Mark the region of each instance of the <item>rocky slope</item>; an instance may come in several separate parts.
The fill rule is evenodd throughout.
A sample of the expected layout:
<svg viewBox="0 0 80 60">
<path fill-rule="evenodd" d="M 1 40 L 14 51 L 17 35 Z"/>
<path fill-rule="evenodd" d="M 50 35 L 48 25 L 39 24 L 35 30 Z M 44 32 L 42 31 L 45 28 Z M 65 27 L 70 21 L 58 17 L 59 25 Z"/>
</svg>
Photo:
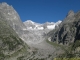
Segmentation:
<svg viewBox="0 0 80 60">
<path fill-rule="evenodd" d="M 66 18 L 63 20 L 63 22 L 59 25 L 59 27 L 56 28 L 56 29 L 48 33 L 48 35 L 50 39 L 49 40 L 58 44 L 60 44 L 60 45 L 67 45 L 68 47 L 72 49 L 68 50 L 67 55 L 66 55 L 67 57 L 73 57 L 73 55 L 76 56 L 78 54 L 78 56 L 77 57 L 79 57 L 80 56 L 80 53 L 79 53 L 80 52 L 80 49 L 79 49 L 80 48 L 80 11 L 76 13 L 74 13 L 72 10 L 71 11 L 70 10 Z M 73 51 L 73 53 L 72 52 Z M 71 54 L 71 56 L 70 55 Z M 72 55 L 72 54 L 74 54 Z M 65 56 L 65 55 L 64 55 Z"/>
<path fill-rule="evenodd" d="M 0 60 L 20 60 L 27 59 L 25 60 L 29 59 L 29 55 L 30 56 L 34 53 L 32 53 L 33 50 L 33 49 L 30 49 L 31 50 L 32 50 L 31 53 L 30 51 L 29 53 L 29 47 L 28 46 L 21 38 L 21 36 L 22 36 L 24 31 L 26 30 L 25 26 L 21 21 L 17 13 L 13 8 L 14 7 L 10 6 L 6 3 L 0 3 Z M 24 58 L 25 57 L 27 58 Z"/>
<path fill-rule="evenodd" d="M 25 26 L 20 19 L 19 15 L 18 14 L 14 9 L 13 7 L 4 2 L 2 3 L 0 3 L 0 14 L 1 16 L 0 17 L 4 19 L 4 21 L 5 19 L 7 23 L 15 30 L 17 34 L 21 37 L 21 36 L 23 33 L 23 31 L 27 28 Z"/>
<path fill-rule="evenodd" d="M 12 28 L 12 27 L 10 27 L 10 25 L 6 23 L 6 20 L 4 20 L 3 18 L 2 19 L 0 14 L 0 60 L 11 60 L 11 57 L 13 59 L 14 58 L 14 60 L 17 60 L 19 57 L 23 56 L 24 53 L 22 54 L 23 51 L 22 50 L 24 50 L 27 53 L 27 49 L 26 48 L 28 48 L 27 45 L 23 42 Z M 25 50 L 26 50 L 26 51 Z M 15 58 L 14 57 L 15 57 Z"/>
</svg>

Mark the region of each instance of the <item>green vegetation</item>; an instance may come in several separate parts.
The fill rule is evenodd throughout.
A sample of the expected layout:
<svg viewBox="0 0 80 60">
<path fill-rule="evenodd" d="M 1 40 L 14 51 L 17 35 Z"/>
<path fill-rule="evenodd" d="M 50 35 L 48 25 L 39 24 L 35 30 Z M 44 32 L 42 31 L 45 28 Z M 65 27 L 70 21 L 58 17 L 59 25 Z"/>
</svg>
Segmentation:
<svg viewBox="0 0 80 60">
<path fill-rule="evenodd" d="M 47 60 L 44 58 L 40 58 L 42 59 L 35 58 L 37 59 L 28 59 L 31 60 Z"/>
<path fill-rule="evenodd" d="M 54 42 L 49 42 L 51 41 L 46 40 L 46 42 L 52 45 L 56 48 L 59 47 L 63 50 L 66 52 L 62 54 L 61 54 L 58 56 L 56 57 L 61 58 L 69 58 L 80 57 L 80 52 L 79 54 L 80 51 L 76 51 L 77 48 L 80 47 L 80 40 L 76 40 L 74 43 L 69 45 L 69 47 L 67 46 L 65 46 L 58 44 Z M 65 49 L 65 47 L 66 47 L 66 48 Z"/>
<path fill-rule="evenodd" d="M 80 58 L 54 58 L 54 60 L 80 60 Z"/>
<path fill-rule="evenodd" d="M 72 45 L 72 50 L 74 50 L 78 47 L 80 47 L 80 40 L 76 40 Z"/>
<path fill-rule="evenodd" d="M 45 41 L 50 44 L 54 47 L 56 47 L 54 48 L 60 47 L 61 49 L 66 51 L 67 48 L 64 47 L 68 47 L 63 45 L 58 44 L 55 42 L 51 42 L 48 40 Z"/>
<path fill-rule="evenodd" d="M 22 57 L 18 57 L 17 60 L 24 60 L 24 56 L 20 56 Z"/>
<path fill-rule="evenodd" d="M 75 58 L 73 57 L 78 58 L 80 57 L 80 49 L 77 48 L 80 48 L 80 40 L 76 40 L 72 45 L 71 43 L 69 49 L 68 47 L 68 52 L 66 52 L 63 54 L 57 57 L 63 58 L 65 57 L 68 58 Z M 78 50 L 78 51 L 77 52 L 77 50 Z"/>
</svg>

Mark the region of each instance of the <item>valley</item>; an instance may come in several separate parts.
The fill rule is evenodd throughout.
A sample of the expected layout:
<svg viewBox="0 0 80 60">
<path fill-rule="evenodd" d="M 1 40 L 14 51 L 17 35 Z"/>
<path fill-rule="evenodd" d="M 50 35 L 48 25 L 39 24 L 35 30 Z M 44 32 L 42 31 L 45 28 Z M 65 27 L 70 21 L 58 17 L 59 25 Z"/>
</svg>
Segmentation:
<svg viewBox="0 0 80 60">
<path fill-rule="evenodd" d="M 79 58 L 80 56 L 80 11 L 76 13 L 73 12 L 75 11 L 70 10 L 67 15 L 63 21 L 59 20 L 58 22 L 46 22 L 41 24 L 39 23 L 34 22 L 30 20 L 26 20 L 25 22 L 22 22 L 18 14 L 12 6 L 7 4 L 7 2 L 6 4 L 5 2 L 0 4 L 0 60 L 53 60 L 55 58 L 71 58 L 75 57 Z"/>
</svg>

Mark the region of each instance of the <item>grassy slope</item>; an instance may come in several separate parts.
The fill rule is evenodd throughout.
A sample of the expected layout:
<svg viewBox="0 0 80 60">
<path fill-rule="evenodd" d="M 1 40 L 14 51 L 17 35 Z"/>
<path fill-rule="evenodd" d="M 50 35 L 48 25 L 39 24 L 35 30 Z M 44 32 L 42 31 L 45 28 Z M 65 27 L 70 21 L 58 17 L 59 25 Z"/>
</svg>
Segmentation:
<svg viewBox="0 0 80 60">
<path fill-rule="evenodd" d="M 57 57 L 57 59 L 55 57 L 55 60 L 72 60 L 74 59 L 75 60 L 77 58 L 77 60 L 80 59 L 79 56 L 80 58 L 80 40 L 75 40 L 77 41 L 69 46 L 70 47 L 66 46 L 60 45 L 56 43 L 48 41 L 47 39 L 46 42 L 52 45 L 56 48 L 59 47 L 66 52 L 62 54 Z M 66 48 L 65 49 L 65 47 L 66 47 Z M 62 58 L 64 59 L 61 59 Z M 76 58 L 75 58 L 75 57 L 76 57 Z"/>
</svg>

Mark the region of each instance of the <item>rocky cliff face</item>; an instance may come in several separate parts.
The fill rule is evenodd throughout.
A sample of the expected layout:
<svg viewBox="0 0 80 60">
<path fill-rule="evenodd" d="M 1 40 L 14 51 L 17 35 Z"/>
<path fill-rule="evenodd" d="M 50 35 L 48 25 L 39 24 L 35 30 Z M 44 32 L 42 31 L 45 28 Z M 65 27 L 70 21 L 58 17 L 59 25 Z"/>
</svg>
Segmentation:
<svg viewBox="0 0 80 60">
<path fill-rule="evenodd" d="M 80 11 L 76 13 L 75 14 L 72 10 L 70 11 L 69 12 L 67 16 L 59 26 L 60 27 L 58 27 L 54 30 L 49 33 L 49 37 L 51 34 L 51 41 L 56 42 L 60 44 L 68 45 L 75 42 L 75 40 L 80 40 L 79 35 L 80 37 Z"/>
<path fill-rule="evenodd" d="M 69 11 L 68 15 L 66 17 L 58 27 L 57 26 L 55 30 L 54 28 L 54 30 L 49 32 L 48 35 L 49 36 L 48 40 L 51 42 L 53 42 L 53 44 L 56 43 L 65 51 L 63 54 L 58 55 L 59 58 L 65 58 L 63 57 L 70 58 L 78 57 L 79 59 L 80 56 L 80 11 L 76 13 L 75 14 L 72 10 L 70 11 Z M 62 48 L 61 46 L 66 46 Z"/>
</svg>

